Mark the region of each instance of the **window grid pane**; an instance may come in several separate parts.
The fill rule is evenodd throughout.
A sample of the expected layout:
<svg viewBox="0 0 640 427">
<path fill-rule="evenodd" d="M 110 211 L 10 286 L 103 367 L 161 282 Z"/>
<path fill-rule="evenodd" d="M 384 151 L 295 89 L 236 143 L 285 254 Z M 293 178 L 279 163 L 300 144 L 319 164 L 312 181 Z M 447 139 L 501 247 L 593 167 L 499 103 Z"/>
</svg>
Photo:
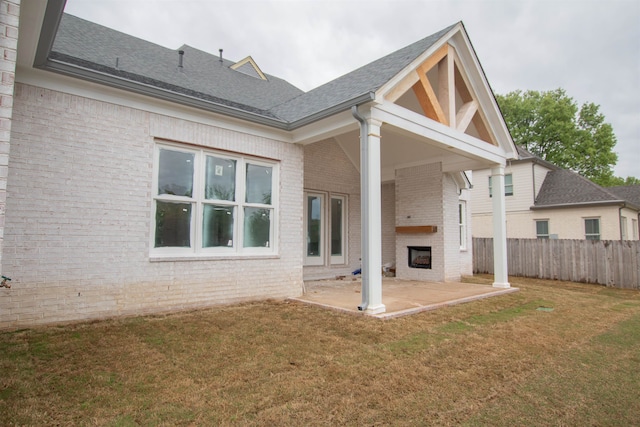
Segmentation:
<svg viewBox="0 0 640 427">
<path fill-rule="evenodd" d="M 190 197 L 193 195 L 193 188 L 194 166 L 195 154 L 165 149 L 160 149 L 159 156 L 158 183 L 158 195 L 172 195 Z"/>
<path fill-rule="evenodd" d="M 205 198 L 211 200 L 216 200 L 235 201 L 236 181 L 236 160 L 227 159 L 210 156 L 206 156 L 205 187 Z"/>
<path fill-rule="evenodd" d="M 175 203 L 156 201 L 156 208 L 155 247 L 191 247 L 191 211 L 192 205 L 188 203 Z"/>
<path fill-rule="evenodd" d="M 203 210 L 203 242 L 202 244 L 204 248 L 211 247 L 232 247 L 234 238 L 233 234 L 234 226 L 234 208 L 229 206 L 209 205 L 204 205 Z"/>
<path fill-rule="evenodd" d="M 246 166 L 246 196 L 245 201 L 248 203 L 253 203 L 271 205 L 272 203 L 272 167 L 257 165 L 248 163 Z"/>
<path fill-rule="evenodd" d="M 243 246 L 246 248 L 253 247 L 270 247 L 271 216 L 271 209 L 244 207 L 244 242 Z"/>
</svg>

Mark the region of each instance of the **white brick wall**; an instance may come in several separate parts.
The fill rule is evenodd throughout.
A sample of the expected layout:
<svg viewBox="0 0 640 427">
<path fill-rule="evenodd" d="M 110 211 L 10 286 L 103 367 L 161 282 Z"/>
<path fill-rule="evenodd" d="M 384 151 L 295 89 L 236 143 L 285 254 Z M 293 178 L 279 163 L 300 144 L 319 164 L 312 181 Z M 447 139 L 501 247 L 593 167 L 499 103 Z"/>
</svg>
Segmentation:
<svg viewBox="0 0 640 427">
<path fill-rule="evenodd" d="M 438 231 L 434 233 L 407 234 L 401 233 L 396 236 L 396 247 L 397 277 L 403 279 L 441 281 L 445 279 L 445 257 L 443 217 L 444 213 L 443 194 L 443 177 L 440 163 L 406 168 L 396 170 L 396 226 L 411 226 L 434 225 L 438 227 Z M 407 246 L 431 246 L 432 254 L 432 269 L 417 269 L 408 267 L 408 253 Z"/>
<path fill-rule="evenodd" d="M 382 234 L 382 265 L 396 262 L 396 242 L 395 224 L 396 220 L 395 213 L 395 182 L 388 183 L 383 183 L 381 190 L 381 196 L 382 214 L 381 218 Z"/>
<path fill-rule="evenodd" d="M 17 46 L 19 22 L 20 0 L 0 0 L 0 273 L 5 274 L 2 268 L 2 251 L 4 235 L 6 195 L 12 116 Z"/>
<path fill-rule="evenodd" d="M 11 158 L 9 169 L 3 264 L 3 273 L 13 278 L 11 291 L 0 293 L 0 327 L 4 327 L 174 310 L 272 297 L 299 296 L 302 286 L 302 215 L 303 149 L 299 146 L 215 127 L 17 83 L 14 102 Z M 280 160 L 279 256 L 264 258 L 149 262 L 151 195 L 154 137 Z"/>
</svg>

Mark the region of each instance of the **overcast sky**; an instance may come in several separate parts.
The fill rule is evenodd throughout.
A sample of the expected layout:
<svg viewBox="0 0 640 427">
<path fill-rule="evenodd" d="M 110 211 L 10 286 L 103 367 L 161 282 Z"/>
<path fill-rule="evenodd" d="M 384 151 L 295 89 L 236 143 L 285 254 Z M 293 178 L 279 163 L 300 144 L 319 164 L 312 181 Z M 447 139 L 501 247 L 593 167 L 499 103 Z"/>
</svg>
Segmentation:
<svg viewBox="0 0 640 427">
<path fill-rule="evenodd" d="M 459 21 L 463 22 L 489 81 L 495 93 L 502 94 L 515 90 L 550 90 L 561 87 L 580 104 L 587 102 L 598 104 L 608 123 L 612 124 L 618 142 L 615 148 L 619 158 L 614 170 L 617 177 L 640 176 L 640 1 L 636 0 L 422 0 L 231 0 L 67 0 L 66 12 L 173 49 L 185 44 L 215 54 L 222 48 L 226 59 L 237 61 L 251 55 L 264 72 L 284 79 L 306 91 L 322 84 Z"/>
</svg>

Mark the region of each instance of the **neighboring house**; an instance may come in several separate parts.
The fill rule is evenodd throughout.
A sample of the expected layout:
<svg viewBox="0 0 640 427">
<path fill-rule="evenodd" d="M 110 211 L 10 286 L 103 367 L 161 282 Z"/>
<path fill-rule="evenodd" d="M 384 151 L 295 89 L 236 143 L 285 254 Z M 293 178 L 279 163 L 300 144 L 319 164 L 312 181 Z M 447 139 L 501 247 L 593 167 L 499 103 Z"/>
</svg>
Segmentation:
<svg viewBox="0 0 640 427">
<path fill-rule="evenodd" d="M 381 271 L 385 264 L 395 265 L 398 278 L 449 282 L 472 272 L 466 170 L 493 167 L 497 187 L 503 185 L 504 166 L 517 152 L 462 23 L 458 23 L 306 93 L 263 71 L 250 56 L 237 62 L 184 45 L 174 51 L 63 13 L 64 1 L 33 2 L 1 1 L 3 22 L 7 22 L 3 74 L 0 179 L 6 179 L 6 206 L 3 200 L 2 274 L 12 278 L 13 289 L 0 292 L 0 327 L 175 310 L 258 299 L 300 296 L 304 280 L 348 275 L 362 267 L 362 311 L 383 313 Z M 497 221 L 495 231 L 495 287 L 508 287 L 504 222 Z M 495 197 L 493 215 L 504 220 L 504 197 Z"/>
<path fill-rule="evenodd" d="M 562 169 L 518 147 L 519 159 L 510 161 L 505 170 L 506 224 L 507 238 L 545 238 L 611 240 L 639 240 L 638 222 L 640 210 L 640 185 L 604 188 L 574 172 Z M 474 237 L 492 237 L 491 199 L 494 194 L 491 178 L 488 169 L 473 171 L 472 180 L 473 184 L 472 225 Z"/>
</svg>

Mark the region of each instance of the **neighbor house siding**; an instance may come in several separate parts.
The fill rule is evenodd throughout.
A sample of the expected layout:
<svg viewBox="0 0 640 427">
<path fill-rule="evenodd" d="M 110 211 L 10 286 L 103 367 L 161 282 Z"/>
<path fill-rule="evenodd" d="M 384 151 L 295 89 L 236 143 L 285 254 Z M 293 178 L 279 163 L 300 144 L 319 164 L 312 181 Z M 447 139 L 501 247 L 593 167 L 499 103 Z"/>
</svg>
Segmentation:
<svg viewBox="0 0 640 427">
<path fill-rule="evenodd" d="M 3 273 L 14 278 L 14 287 L 0 299 L 0 326 L 55 322 L 183 309 L 272 297 L 298 296 L 302 288 L 301 252 L 303 156 L 302 148 L 291 144 L 132 108 L 17 83 L 14 104 L 11 162 L 8 181 Z M 276 256 L 245 258 L 241 257 L 197 260 L 150 261 L 153 149 L 159 139 L 270 158 L 280 162 L 279 252 Z"/>
<path fill-rule="evenodd" d="M 561 239 L 585 239 L 584 218 L 600 218 L 600 226 L 601 240 L 620 240 L 619 211 L 619 206 L 596 207 L 567 208 L 535 210 L 526 212 L 507 212 L 506 219 L 507 237 L 512 238 L 536 238 L 535 220 L 549 220 L 549 233 Z M 492 237 L 492 215 L 475 215 L 472 220 L 473 236 L 483 238 Z"/>
</svg>

